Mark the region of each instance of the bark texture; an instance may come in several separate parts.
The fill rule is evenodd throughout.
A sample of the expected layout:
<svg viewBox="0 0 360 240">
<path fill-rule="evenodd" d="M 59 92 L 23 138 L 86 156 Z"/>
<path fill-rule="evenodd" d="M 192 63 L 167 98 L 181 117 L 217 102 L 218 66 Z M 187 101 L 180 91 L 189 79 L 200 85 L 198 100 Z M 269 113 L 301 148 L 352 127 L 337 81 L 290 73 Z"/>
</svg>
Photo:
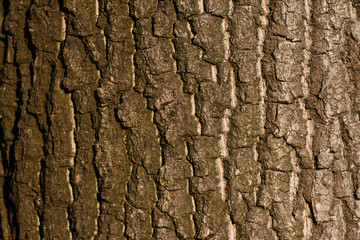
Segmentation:
<svg viewBox="0 0 360 240">
<path fill-rule="evenodd" d="M 220 239 L 315 239 L 360 239 L 360 2 L 355 0 L 2 0 L 0 7 L 0 234 L 1 239 Z"/>
</svg>

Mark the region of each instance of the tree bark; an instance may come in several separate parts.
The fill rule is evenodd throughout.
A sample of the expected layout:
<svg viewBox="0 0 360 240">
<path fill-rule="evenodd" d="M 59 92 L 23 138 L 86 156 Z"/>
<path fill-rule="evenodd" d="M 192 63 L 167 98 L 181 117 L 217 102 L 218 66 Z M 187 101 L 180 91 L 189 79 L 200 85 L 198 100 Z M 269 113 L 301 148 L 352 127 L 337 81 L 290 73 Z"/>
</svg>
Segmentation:
<svg viewBox="0 0 360 240">
<path fill-rule="evenodd" d="M 259 239 L 360 239 L 360 2 L 355 0 L 93 0 L 3 0 L 0 9 L 1 34 L 0 39 L 0 239 Z"/>
</svg>

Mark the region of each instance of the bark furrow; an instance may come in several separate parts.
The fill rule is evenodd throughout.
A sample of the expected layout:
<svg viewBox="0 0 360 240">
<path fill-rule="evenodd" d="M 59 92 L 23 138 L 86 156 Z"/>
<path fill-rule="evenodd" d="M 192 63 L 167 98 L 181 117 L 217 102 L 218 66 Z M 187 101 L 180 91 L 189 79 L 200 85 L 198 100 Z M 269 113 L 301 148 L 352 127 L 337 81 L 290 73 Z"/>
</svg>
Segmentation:
<svg viewBox="0 0 360 240">
<path fill-rule="evenodd" d="M 356 239 L 360 238 L 360 26 L 359 21 L 360 3 L 356 0 L 80 0 L 3 0 L 0 8 L 0 239 Z"/>
</svg>

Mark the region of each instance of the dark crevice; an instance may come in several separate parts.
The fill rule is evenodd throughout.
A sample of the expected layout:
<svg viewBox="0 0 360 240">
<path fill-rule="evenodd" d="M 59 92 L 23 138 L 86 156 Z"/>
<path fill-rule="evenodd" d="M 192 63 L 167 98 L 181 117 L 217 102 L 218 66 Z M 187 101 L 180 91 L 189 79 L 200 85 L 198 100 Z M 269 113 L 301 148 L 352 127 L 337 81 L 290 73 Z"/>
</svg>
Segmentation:
<svg viewBox="0 0 360 240">
<path fill-rule="evenodd" d="M 12 199 L 14 195 L 14 190 L 13 188 L 15 184 L 15 176 L 16 172 L 15 171 L 16 167 L 15 158 L 15 144 L 19 137 L 19 127 L 18 127 L 22 114 L 22 107 L 23 103 L 22 99 L 21 82 L 18 80 L 17 85 L 16 96 L 17 98 L 16 102 L 18 107 L 15 113 L 15 119 L 14 126 L 12 132 L 14 136 L 14 140 L 10 148 L 9 155 L 10 168 L 8 170 L 8 180 L 4 182 L 6 182 L 5 187 L 4 192 L 9 194 L 7 203 L 8 202 L 7 206 L 9 206 L 8 212 L 10 225 L 12 234 L 17 239 L 19 235 L 20 231 L 19 227 L 19 223 L 17 220 L 17 209 L 15 204 Z"/>
<path fill-rule="evenodd" d="M 129 189 L 132 182 L 136 181 L 136 173 L 138 166 L 139 165 L 135 163 L 132 165 L 132 169 L 131 174 L 129 178 L 129 180 L 126 184 L 125 198 L 124 205 L 124 211 L 125 215 L 124 226 L 123 238 L 124 237 L 127 239 L 131 239 L 131 238 L 128 234 L 128 229 L 129 227 L 127 223 L 128 210 L 127 205 L 129 205 L 135 208 L 130 200 L 128 196 Z M 127 155 L 129 158 L 130 161 L 130 156 L 128 152 Z M 126 145 L 127 146 L 128 146 L 127 142 Z"/>
<path fill-rule="evenodd" d="M 17 220 L 17 208 L 12 198 L 14 196 L 15 174 L 16 174 L 15 169 L 16 166 L 15 161 L 15 144 L 19 137 L 19 128 L 18 126 L 22 115 L 22 111 L 24 102 L 23 101 L 22 83 L 19 79 L 16 82 L 16 100 L 17 108 L 15 112 L 15 119 L 12 131 L 14 141 L 10 142 L 8 160 L 7 169 L 5 169 L 6 176 L 5 179 L 5 183 L 3 189 L 5 195 L 4 198 L 6 207 L 7 205 L 8 220 L 10 224 L 11 235 L 16 239 L 18 238 L 20 231 L 19 227 L 19 223 Z M 11 35 L 7 35 L 7 43 L 6 47 L 5 56 L 7 56 L 7 52 L 10 48 L 14 48 L 14 37 L 9 33 Z M 10 7 L 10 2 L 4 0 L 4 6 Z M 10 11 L 7 7 L 5 18 Z M 10 60 L 15 60 L 14 58 Z"/>
<path fill-rule="evenodd" d="M 125 133 L 125 144 L 126 154 L 128 161 L 132 164 L 131 168 L 131 172 L 129 178 L 129 179 L 126 184 L 125 195 L 125 200 L 123 204 L 124 212 L 125 215 L 124 218 L 125 219 L 123 223 L 124 225 L 124 231 L 122 236 L 126 238 L 127 239 L 132 239 L 127 235 L 128 227 L 127 220 L 126 222 L 128 212 L 126 206 L 129 205 L 127 204 L 132 205 L 132 204 L 128 196 L 129 188 L 130 183 L 134 181 L 136 179 L 135 175 L 138 165 L 138 164 L 133 161 L 131 154 L 131 146 L 132 148 L 130 141 L 131 128 L 124 127 L 122 122 L 118 115 L 118 110 L 114 108 L 114 112 L 116 120 L 119 124 L 121 128 Z M 120 104 L 122 101 L 120 96 L 120 98 Z"/>
<path fill-rule="evenodd" d="M 73 201 L 74 203 L 77 199 L 77 191 L 75 182 L 75 178 L 74 173 L 75 175 L 74 169 L 77 161 L 77 157 L 78 145 L 76 139 L 77 132 L 76 130 L 78 126 L 78 122 L 76 116 L 75 101 L 73 98 L 73 93 L 71 93 L 71 99 L 73 106 L 73 112 L 75 125 L 75 129 L 73 133 L 74 135 L 75 149 L 75 153 L 73 158 L 74 164 L 73 168 L 69 168 L 69 174 L 71 189 L 72 189 Z M 77 235 L 77 233 L 75 230 L 76 220 L 74 216 L 73 215 L 73 207 L 71 202 L 68 207 L 67 209 L 68 213 L 68 219 L 71 236 L 76 239 Z"/>
<path fill-rule="evenodd" d="M 194 223 L 195 239 L 196 239 L 199 234 L 201 229 L 199 228 L 202 227 L 198 225 L 195 216 L 197 212 L 196 208 L 197 209 L 195 198 L 198 193 L 196 191 L 196 187 L 192 185 L 192 180 L 191 178 L 188 180 L 189 188 L 188 190 L 190 195 L 194 199 L 195 205 L 194 204 L 195 211 L 193 215 L 192 214 L 192 219 Z M 195 175 L 195 164 L 191 159 L 190 155 L 191 143 L 190 141 L 186 141 L 187 156 L 186 157 L 187 161 L 191 164 L 193 176 L 192 177 L 196 176 Z"/>
<path fill-rule="evenodd" d="M 16 216 L 13 214 L 17 211 L 15 205 L 11 199 L 13 182 L 14 166 L 14 162 L 10 159 L 14 159 L 13 148 L 8 145 L 14 145 L 10 142 L 5 140 L 5 136 L 4 134 L 3 127 L 0 127 L 0 148 L 2 163 L 4 170 L 4 183 L 2 187 L 4 196 L 3 195 L 5 205 L 7 212 L 7 216 L 4 217 L 7 218 L 11 232 L 14 233 L 12 228 L 16 228 L 18 224 L 17 225 Z M 11 153 L 8 156 L 7 153 Z M 1 125 L 1 118 L 0 123 Z M 3 229 L 0 230 L 4 231 Z"/>
<path fill-rule="evenodd" d="M 309 208 L 310 215 L 309 216 L 312 220 L 314 224 L 314 225 L 318 225 L 318 222 L 316 221 L 313 207 L 311 203 L 311 201 L 307 201 L 304 196 L 304 199 Z"/>
<path fill-rule="evenodd" d="M 15 165 L 14 161 L 15 153 L 14 149 L 15 141 L 18 137 L 18 131 L 17 126 L 19 122 L 21 114 L 20 104 L 22 104 L 21 99 L 21 94 L 20 89 L 21 85 L 17 84 L 16 87 L 16 96 L 19 100 L 16 101 L 17 104 L 15 112 L 15 120 L 12 131 L 13 136 L 13 140 L 9 140 L 5 139 L 5 127 L 2 123 L 4 115 L 0 119 L 0 146 L 2 163 L 4 170 L 4 183 L 2 187 L 4 201 L 7 212 L 7 216 L 5 216 L 7 219 L 9 224 L 10 236 L 15 239 L 18 235 L 18 223 L 16 217 L 16 206 L 12 200 L 14 179 L 15 169 Z M 6 35 L 7 33 L 4 28 L 4 22 L 8 16 L 9 12 L 10 0 L 3 0 L 2 2 L 3 14 L 4 18 L 1 24 L 1 34 L 5 34 L 7 41 L 4 39 L 5 44 L 5 49 L 3 58 L 4 68 L 2 66 L 1 70 L 0 85 L 4 85 L 4 79 L 6 79 L 6 62 L 9 48 L 13 48 L 12 43 L 13 43 L 11 35 Z M 0 111 L 0 115 L 4 114 Z"/>
<path fill-rule="evenodd" d="M 76 223 L 72 216 L 72 203 L 69 203 L 66 209 L 67 213 L 67 219 L 69 226 L 69 230 L 71 238 L 73 239 L 76 237 L 75 230 L 75 225 Z M 63 53 L 64 53 L 65 42 L 67 37 L 67 33 L 65 33 L 65 38 L 60 44 L 60 48 L 57 57 L 61 64 L 61 70 L 63 71 L 62 78 L 67 75 L 67 68 L 64 57 Z M 68 168 L 69 180 L 69 182 L 73 202 L 76 197 L 75 189 L 74 176 L 74 171 L 73 166 Z M 66 8 L 64 8 L 64 5 L 63 0 L 58 0 L 60 8 L 60 12 L 64 13 L 66 19 L 68 12 Z M 68 89 L 64 87 L 63 82 L 62 80 L 60 84 L 60 89 L 66 94 L 72 94 Z M 76 127 L 76 117 L 75 119 L 76 114 L 73 97 L 71 95 L 71 102 L 73 106 L 73 113 L 75 125 L 75 129 Z M 75 143 L 75 152 L 73 157 L 73 161 L 75 165 L 76 160 L 75 157 L 76 159 L 77 148 L 75 138 L 75 131 L 73 132 L 74 136 L 73 136 Z"/>
<path fill-rule="evenodd" d="M 11 199 L 13 182 L 13 175 L 15 170 L 14 161 L 14 152 L 13 150 L 14 144 L 13 140 L 9 140 L 5 139 L 5 133 L 6 129 L 4 129 L 3 121 L 5 121 L 4 116 L 5 112 L 0 109 L 0 146 L 1 162 L 4 172 L 4 182 L 1 187 L 3 192 L 3 197 L 6 210 L 6 216 L 2 216 L 2 218 L 6 219 L 9 224 L 9 231 L 10 236 L 14 236 L 14 228 L 17 228 L 17 223 L 15 214 L 16 210 L 15 205 Z M 6 74 L 2 66 L 0 70 L 0 86 L 4 85 Z M 7 49 L 12 46 L 9 45 L 9 41 L 5 41 L 5 49 L 3 58 L 3 62 L 6 67 L 6 63 Z M 12 132 L 14 135 L 14 139 L 16 138 L 15 134 L 15 127 L 19 120 L 20 116 L 17 115 L 13 131 Z M 9 1 L 3 1 L 3 8 L 7 10 L 9 5 Z M 1 227 L 0 230 L 0 236 L 5 237 L 4 235 L 6 230 Z M 16 111 L 17 113 L 19 110 L 19 104 Z M 4 32 L 3 27 L 1 32 Z"/>
<path fill-rule="evenodd" d="M 99 205 L 99 211 L 97 219 L 97 237 L 101 236 L 100 235 L 101 223 L 102 209 L 102 205 L 101 190 L 102 184 L 101 180 L 102 180 L 99 170 L 96 163 L 97 159 L 96 158 L 98 154 L 96 147 L 99 143 L 100 122 L 102 117 L 101 110 L 102 109 L 101 104 L 101 100 L 97 94 L 96 90 L 94 93 L 94 97 L 96 102 L 96 116 L 95 113 L 92 119 L 93 127 L 95 130 L 95 141 L 92 146 L 93 156 L 93 160 L 92 162 L 96 179 L 97 187 L 97 189 L 96 198 Z"/>
</svg>

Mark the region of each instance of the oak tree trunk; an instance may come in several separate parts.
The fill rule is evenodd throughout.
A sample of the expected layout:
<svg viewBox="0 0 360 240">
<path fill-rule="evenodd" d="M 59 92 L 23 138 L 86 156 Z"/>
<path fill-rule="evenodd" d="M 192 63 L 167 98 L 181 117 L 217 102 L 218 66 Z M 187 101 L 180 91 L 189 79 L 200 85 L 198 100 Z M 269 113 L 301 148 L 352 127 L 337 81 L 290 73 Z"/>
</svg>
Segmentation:
<svg viewBox="0 0 360 240">
<path fill-rule="evenodd" d="M 225 239 L 360 239 L 360 2 L 355 0 L 61 0 L 2 0 L 0 7 L 1 32 L 0 37 L 0 227 L 1 239 Z"/>
</svg>

